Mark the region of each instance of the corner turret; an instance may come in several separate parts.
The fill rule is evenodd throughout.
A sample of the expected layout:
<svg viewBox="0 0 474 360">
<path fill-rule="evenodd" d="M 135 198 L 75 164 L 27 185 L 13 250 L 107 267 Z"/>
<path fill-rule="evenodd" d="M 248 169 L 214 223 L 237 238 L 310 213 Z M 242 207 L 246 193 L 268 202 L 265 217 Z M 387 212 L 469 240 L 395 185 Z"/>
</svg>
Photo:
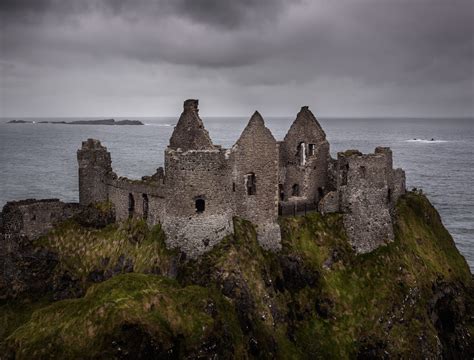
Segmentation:
<svg viewBox="0 0 474 360">
<path fill-rule="evenodd" d="M 203 123 L 198 114 L 199 111 L 198 106 L 198 99 L 189 99 L 184 101 L 183 110 L 178 122 L 170 139 L 170 143 L 169 148 L 176 150 L 181 149 L 182 151 L 195 150 L 210 150 L 214 149 L 214 146 L 208 132 L 204 127 Z"/>
</svg>

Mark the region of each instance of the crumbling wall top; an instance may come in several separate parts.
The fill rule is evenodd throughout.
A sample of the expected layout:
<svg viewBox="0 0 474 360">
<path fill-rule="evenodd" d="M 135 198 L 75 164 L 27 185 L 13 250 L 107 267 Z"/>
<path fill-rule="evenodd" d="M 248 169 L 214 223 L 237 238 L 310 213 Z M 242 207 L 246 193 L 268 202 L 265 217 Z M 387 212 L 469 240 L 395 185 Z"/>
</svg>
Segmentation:
<svg viewBox="0 0 474 360">
<path fill-rule="evenodd" d="M 184 111 L 193 111 L 197 113 L 198 113 L 199 109 L 198 110 L 199 100 L 197 99 L 188 99 L 186 100 L 185 100 L 183 105 Z"/>
<path fill-rule="evenodd" d="M 102 145 L 100 141 L 95 139 L 90 138 L 86 140 L 88 141 L 83 141 L 82 144 L 82 149 L 85 150 L 107 150 L 107 148 L 106 147 Z"/>
<path fill-rule="evenodd" d="M 170 143 L 169 147 L 176 150 L 180 149 L 184 151 L 191 150 L 207 150 L 214 149 L 214 146 L 208 132 L 204 127 L 204 125 L 198 114 L 199 111 L 198 106 L 198 100 L 194 99 L 189 99 L 185 101 L 184 100 L 183 111 L 181 115 L 170 139 Z"/>
</svg>

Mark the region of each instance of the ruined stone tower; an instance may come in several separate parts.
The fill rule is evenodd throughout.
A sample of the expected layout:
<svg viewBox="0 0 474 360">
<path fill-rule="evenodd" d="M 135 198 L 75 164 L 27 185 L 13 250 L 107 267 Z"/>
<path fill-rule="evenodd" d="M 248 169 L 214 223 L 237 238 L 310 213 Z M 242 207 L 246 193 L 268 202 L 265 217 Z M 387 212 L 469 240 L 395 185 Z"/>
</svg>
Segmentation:
<svg viewBox="0 0 474 360">
<path fill-rule="evenodd" d="M 170 144 L 165 153 L 166 214 L 162 220 L 163 227 L 168 236 L 167 241 L 171 247 L 178 247 L 192 256 L 203 252 L 212 247 L 226 235 L 233 232 L 232 223 L 233 210 L 232 193 L 232 183 L 230 175 L 230 169 L 225 152 L 220 146 L 214 146 L 198 114 L 198 100 L 186 100 L 182 113 L 171 137 Z"/>
<path fill-rule="evenodd" d="M 386 147 L 376 147 L 374 154 L 363 154 L 356 150 L 350 150 L 338 153 L 338 157 L 335 163 L 335 191 L 329 192 L 320 204 L 320 212 L 342 212 L 345 228 L 352 246 L 359 253 L 369 252 L 380 246 L 393 240 L 394 238 L 392 218 L 392 212 L 399 196 L 405 192 L 405 175 L 402 169 L 392 169 L 392 151 Z"/>
<path fill-rule="evenodd" d="M 106 147 L 102 146 L 98 140 L 89 139 L 82 143 L 82 148 L 77 151 L 77 156 L 79 167 L 79 201 L 81 205 L 87 205 L 94 202 L 108 201 L 107 179 L 112 172 L 110 153 L 107 151 Z"/>
</svg>

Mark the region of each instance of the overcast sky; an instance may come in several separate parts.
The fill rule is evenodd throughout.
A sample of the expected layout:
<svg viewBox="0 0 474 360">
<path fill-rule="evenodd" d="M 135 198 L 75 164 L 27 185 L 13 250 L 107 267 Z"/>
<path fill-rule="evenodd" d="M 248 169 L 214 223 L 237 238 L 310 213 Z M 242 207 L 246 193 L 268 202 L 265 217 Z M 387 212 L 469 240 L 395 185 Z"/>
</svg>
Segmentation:
<svg viewBox="0 0 474 360">
<path fill-rule="evenodd" d="M 0 0 L 1 47 L 0 58 L 0 116 L 163 116 L 179 114 L 185 98 L 199 98 L 202 116 L 231 115 L 250 115 L 256 108 L 264 115 L 295 115 L 301 105 L 308 105 L 317 116 L 474 116 L 474 0 L 153 0 L 73 0 Z"/>
</svg>

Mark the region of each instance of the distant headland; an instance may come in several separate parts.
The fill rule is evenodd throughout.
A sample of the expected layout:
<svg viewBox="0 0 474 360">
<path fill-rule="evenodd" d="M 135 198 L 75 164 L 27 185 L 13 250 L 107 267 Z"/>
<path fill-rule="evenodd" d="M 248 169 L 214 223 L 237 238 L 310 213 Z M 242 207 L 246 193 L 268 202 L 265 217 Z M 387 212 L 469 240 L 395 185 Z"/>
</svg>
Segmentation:
<svg viewBox="0 0 474 360">
<path fill-rule="evenodd" d="M 56 124 L 77 125 L 145 125 L 141 121 L 137 120 L 120 120 L 116 121 L 115 119 L 100 119 L 98 120 L 80 120 L 68 122 L 62 121 L 41 121 L 37 123 L 42 124 Z M 36 122 L 31 121 L 27 120 L 12 120 L 7 123 L 12 124 L 19 124 L 36 123 Z"/>
</svg>

